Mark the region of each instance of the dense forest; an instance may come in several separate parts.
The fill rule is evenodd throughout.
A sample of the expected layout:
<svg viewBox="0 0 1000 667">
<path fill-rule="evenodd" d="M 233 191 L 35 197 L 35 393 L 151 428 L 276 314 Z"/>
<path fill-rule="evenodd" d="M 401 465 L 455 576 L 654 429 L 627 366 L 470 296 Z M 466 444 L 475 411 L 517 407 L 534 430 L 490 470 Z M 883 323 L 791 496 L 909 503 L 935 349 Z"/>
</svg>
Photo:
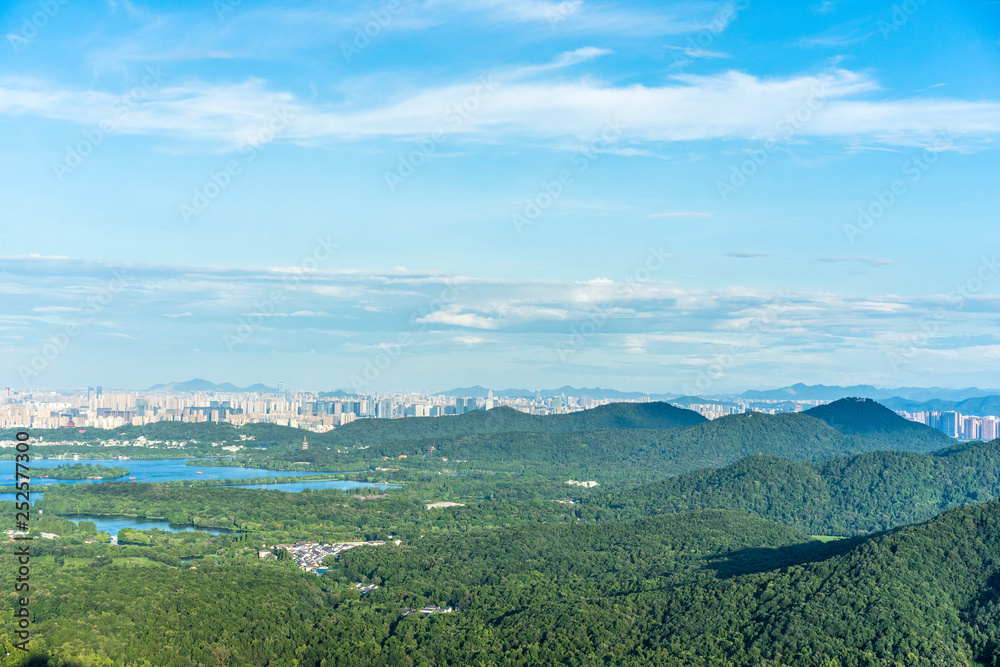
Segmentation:
<svg viewBox="0 0 1000 667">
<path fill-rule="evenodd" d="M 906 420 L 884 406 L 870 399 L 858 398 L 845 398 L 834 402 L 809 409 L 804 413 L 821 420 L 844 434 L 858 436 L 877 442 L 885 449 L 929 450 L 941 448 L 952 444 L 951 439 L 942 432 L 919 423 Z M 903 440 L 911 444 L 903 448 L 897 445 Z"/>
<path fill-rule="evenodd" d="M 998 633 L 996 582 L 1000 576 L 1000 504 L 990 503 L 951 511 L 931 521 L 887 534 L 829 543 L 813 541 L 783 526 L 729 512 L 709 511 L 598 525 L 499 529 L 465 538 L 456 535 L 350 550 L 339 559 L 338 569 L 321 577 L 294 571 L 287 561 L 258 561 L 239 537 L 214 537 L 200 546 L 215 551 L 178 567 L 148 558 L 149 546 L 66 545 L 58 555 L 39 555 L 34 562 L 34 664 L 269 665 L 772 665 L 947 665 L 996 664 Z M 448 614 L 403 613 L 427 604 L 452 607 Z M 363 596 L 352 584 L 374 582 L 380 587 Z M 0 573 L 0 585 L 13 589 L 10 568 Z M 0 664 L 23 664 L 25 657 L 15 653 Z M 192 552 L 203 538 L 192 536 Z"/>
<path fill-rule="evenodd" d="M 493 471 L 539 478 L 591 477 L 605 483 L 631 483 L 649 481 L 709 467 L 720 467 L 751 455 L 764 454 L 802 461 L 815 461 L 876 450 L 933 451 L 954 442 L 936 430 L 906 420 L 875 403 L 843 399 L 819 419 L 807 413 L 766 414 L 749 412 L 672 429 L 655 428 L 660 419 L 630 420 L 628 428 L 569 431 L 505 431 L 413 439 L 402 438 L 369 444 L 326 446 L 324 437 L 309 436 L 310 450 L 277 445 L 265 452 L 245 452 L 216 464 L 278 469 L 302 469 L 303 462 L 315 470 L 345 471 L 381 466 L 384 458 L 406 461 L 392 465 L 410 469 L 473 472 Z M 857 424 L 872 416 L 877 427 L 865 429 Z M 605 427 L 608 419 L 590 419 L 586 423 Z M 486 422 L 496 410 L 491 410 L 475 418 Z M 841 432 L 823 420 L 830 419 L 850 433 Z M 391 428 L 392 422 L 370 428 Z M 331 433 L 347 433 L 346 427 Z"/>
<path fill-rule="evenodd" d="M 797 666 L 1000 665 L 1000 517 L 1000 442 L 961 444 L 906 421 L 871 401 L 847 399 L 802 414 L 745 413 L 707 422 L 687 411 L 657 403 L 595 410 L 554 421 L 502 410 L 441 419 L 375 420 L 327 434 L 308 434 L 310 449 L 301 451 L 300 430 L 270 425 L 175 424 L 151 429 L 182 453 L 213 452 L 224 442 L 244 443 L 234 462 L 253 467 L 318 471 L 357 468 L 351 478 L 390 484 L 390 489 L 308 490 L 301 493 L 235 488 L 217 480 L 49 485 L 31 509 L 31 654 L 0 655 L 0 665 L 434 666 L 499 665 L 734 665 Z M 323 576 L 302 571 L 278 543 L 383 541 L 325 558 Z M 188 532 L 121 528 L 115 545 L 89 515 L 163 519 Z M 1 604 L 10 614 L 16 605 L 13 567 L 0 568 Z M 0 501 L 0 530 L 15 528 L 14 503 Z M 599 481 L 594 487 L 566 483 L 570 478 Z M 12 563 L 16 542 L 0 544 Z"/>
<path fill-rule="evenodd" d="M 34 477 L 68 480 L 77 480 L 98 477 L 102 479 L 112 479 L 122 477 L 129 474 L 129 469 L 122 467 L 109 467 L 98 464 L 87 464 L 78 463 L 61 465 L 54 468 L 35 468 Z"/>
<path fill-rule="evenodd" d="M 924 520 L 952 507 L 1000 498 L 1000 439 L 988 443 L 973 443 L 952 447 L 929 454 L 892 451 L 874 452 L 819 462 L 796 462 L 769 456 L 754 456 L 719 469 L 707 469 L 629 489 L 612 491 L 586 501 L 582 507 L 595 509 L 599 518 L 629 518 L 664 512 L 673 512 L 704 508 L 735 509 L 787 524 L 811 534 L 858 535 Z"/>
<path fill-rule="evenodd" d="M 281 470 L 360 471 L 382 466 L 385 458 L 403 462 L 392 467 L 462 473 L 492 471 L 542 478 L 593 477 L 605 483 L 649 481 L 708 467 L 719 467 L 760 453 L 804 462 L 879 450 L 933 451 L 953 442 L 936 430 L 906 420 L 874 402 L 846 399 L 802 413 L 767 414 L 750 412 L 708 421 L 694 412 L 662 403 L 613 404 L 567 415 L 531 416 L 506 407 L 453 417 L 360 420 L 323 434 L 270 424 L 253 424 L 237 429 L 228 424 L 165 422 L 110 431 L 61 429 L 41 434 L 49 441 L 76 440 L 90 448 L 68 445 L 37 447 L 37 454 L 53 455 L 83 452 L 89 456 L 220 456 L 220 445 L 233 444 L 245 448 L 229 458 L 216 460 L 216 464 Z M 139 436 L 173 445 L 170 449 L 131 446 Z M 113 437 L 117 446 L 93 448 Z M 308 439 L 310 449 L 302 451 L 302 439 Z"/>
</svg>

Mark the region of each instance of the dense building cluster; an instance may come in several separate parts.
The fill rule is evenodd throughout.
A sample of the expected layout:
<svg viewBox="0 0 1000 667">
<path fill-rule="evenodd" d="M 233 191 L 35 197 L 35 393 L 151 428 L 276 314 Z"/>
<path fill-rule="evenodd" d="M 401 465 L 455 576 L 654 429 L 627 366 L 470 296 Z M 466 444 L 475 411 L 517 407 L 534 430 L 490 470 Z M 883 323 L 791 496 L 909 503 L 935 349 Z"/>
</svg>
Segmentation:
<svg viewBox="0 0 1000 667">
<path fill-rule="evenodd" d="M 650 398 L 593 398 L 582 396 L 543 397 L 538 392 L 532 397 L 495 396 L 491 390 L 485 397 L 463 397 L 410 393 L 377 394 L 332 396 L 325 393 L 279 391 L 274 393 L 205 391 L 201 392 L 179 392 L 164 390 L 105 392 L 101 386 L 81 391 L 55 392 L 2 390 L 0 394 L 0 428 L 115 428 L 128 424 L 137 426 L 164 421 L 193 422 L 226 422 L 238 426 L 253 423 L 269 423 L 324 432 L 359 419 L 447 416 L 504 406 L 535 415 L 565 414 L 616 402 L 651 402 Z M 934 411 L 910 412 L 899 410 L 898 415 L 935 428 L 954 438 L 992 440 L 998 436 L 998 416 L 972 416 L 953 411 Z M 829 402 L 821 400 L 749 400 L 734 396 L 722 401 L 693 402 L 689 398 L 672 404 L 697 412 L 709 420 L 749 412 L 769 413 L 798 412 Z"/>
<path fill-rule="evenodd" d="M 14 392 L 7 387 L 0 396 L 0 428 L 45 428 L 74 427 L 115 428 L 128 424 L 137 426 L 162 421 L 198 422 L 227 422 L 239 426 L 250 423 L 271 423 L 323 432 L 362 418 L 436 417 L 504 406 L 539 415 L 560 414 L 591 408 L 614 401 L 610 399 L 597 400 L 584 397 L 527 398 L 495 397 L 491 391 L 486 398 L 415 394 L 377 394 L 331 397 L 309 392 L 254 393 L 141 391 L 104 391 L 102 387 L 73 392 Z"/>
<path fill-rule="evenodd" d="M 317 542 L 299 542 L 292 544 L 279 544 L 270 549 L 258 551 L 258 557 L 263 558 L 277 557 L 282 551 L 287 552 L 288 556 L 292 558 L 301 569 L 312 573 L 322 569 L 323 560 L 329 556 L 337 556 L 347 550 L 359 546 L 382 546 L 385 541 L 367 541 L 363 542 L 356 542 L 325 544 Z"/>
<path fill-rule="evenodd" d="M 988 441 L 998 438 L 998 423 L 1000 419 L 996 416 L 986 416 L 982 417 L 966 415 L 953 411 L 925 411 L 913 412 L 899 411 L 898 414 L 912 421 L 919 422 L 937 429 L 952 437 L 967 440 L 981 440 Z"/>
</svg>

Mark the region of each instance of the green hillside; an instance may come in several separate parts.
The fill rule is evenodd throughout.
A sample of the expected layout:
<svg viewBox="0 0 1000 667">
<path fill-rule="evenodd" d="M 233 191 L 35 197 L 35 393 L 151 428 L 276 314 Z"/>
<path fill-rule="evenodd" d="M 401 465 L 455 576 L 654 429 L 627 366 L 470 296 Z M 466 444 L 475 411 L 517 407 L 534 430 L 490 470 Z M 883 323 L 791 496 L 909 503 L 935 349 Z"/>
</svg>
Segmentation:
<svg viewBox="0 0 1000 667">
<path fill-rule="evenodd" d="M 113 429 L 78 428 L 32 429 L 32 436 L 51 441 L 93 442 L 110 439 L 134 439 L 141 436 L 156 440 L 238 441 L 240 434 L 255 436 L 255 441 L 269 443 L 300 444 L 304 434 L 318 443 L 337 446 L 367 445 L 385 442 L 519 431 L 565 433 L 605 429 L 623 430 L 636 429 L 667 429 L 682 428 L 706 422 L 698 413 L 661 402 L 645 403 L 613 403 L 586 410 L 560 415 L 532 415 L 507 407 L 501 407 L 486 411 L 479 410 L 456 416 L 391 419 L 361 419 L 324 434 L 315 434 L 305 430 L 263 423 L 251 424 L 237 429 L 228 423 L 208 422 L 161 422 L 140 426 L 124 426 Z M 18 429 L 0 430 L 0 439 L 12 439 Z"/>
<path fill-rule="evenodd" d="M 362 445 L 486 434 L 521 432 L 548 433 L 571 433 L 597 430 L 676 429 L 706 422 L 705 418 L 697 413 L 665 403 L 614 403 L 594 408 L 562 415 L 530 415 L 508 407 L 501 407 L 486 411 L 474 411 L 458 416 L 429 418 L 379 419 L 358 420 L 319 437 L 316 442 L 333 445 Z"/>
<path fill-rule="evenodd" d="M 753 456 L 719 469 L 707 469 L 629 489 L 613 491 L 585 502 L 602 518 L 622 518 L 706 508 L 717 508 L 746 512 L 790 525 L 810 534 L 858 535 L 924 520 L 952 507 L 1000 498 L 1000 439 L 989 443 L 974 443 L 929 453 L 879 451 L 819 462 L 796 462 L 770 456 Z"/>
<path fill-rule="evenodd" d="M 804 413 L 821 420 L 845 434 L 861 436 L 879 443 L 885 448 L 927 451 L 947 446 L 955 442 L 940 431 L 919 423 L 907 420 L 884 406 L 870 399 L 858 398 L 844 398 L 828 404 L 817 406 Z"/>
<path fill-rule="evenodd" d="M 759 453 L 799 460 L 818 460 L 878 449 L 879 442 L 842 434 L 821 421 L 802 414 L 778 414 L 746 413 L 703 422 L 686 428 L 663 429 L 633 428 L 571 432 L 504 431 L 496 433 L 474 433 L 460 436 L 450 435 L 418 440 L 375 440 L 363 454 L 372 457 L 408 457 L 407 465 L 416 465 L 415 460 L 429 455 L 468 462 L 466 468 L 502 470 L 517 473 L 530 472 L 545 476 L 564 475 L 568 476 L 587 475 L 603 482 L 652 480 L 708 467 L 719 467 Z M 315 469 L 345 470 L 344 455 L 322 446 L 328 441 L 310 436 L 310 442 L 318 445 L 303 452 L 293 449 L 277 449 L 258 462 L 261 467 L 281 465 L 289 467 L 296 461 L 309 461 Z M 484 420 L 495 410 L 477 417 Z"/>
<path fill-rule="evenodd" d="M 351 549 L 323 577 L 297 572 L 289 561 L 261 561 L 246 552 L 242 538 L 156 535 L 166 549 L 185 554 L 203 539 L 210 550 L 193 571 L 174 556 L 157 557 L 155 547 L 129 546 L 115 555 L 98 555 L 107 545 L 62 546 L 53 561 L 48 544 L 39 545 L 33 563 L 33 657 L 14 655 L 3 664 L 66 667 L 79 664 L 222 665 L 450 665 L 623 667 L 724 665 L 733 667 L 964 666 L 997 664 L 1000 618 L 996 586 L 1000 578 L 1000 502 L 955 510 L 924 523 L 872 537 L 821 543 L 776 524 L 730 512 L 706 511 L 613 524 L 521 527 L 464 535 L 430 536 L 399 545 Z M 449 614 L 406 613 L 427 605 L 450 607 Z M 379 586 L 363 596 L 354 587 L 355 581 Z M 13 585 L 13 572 L 0 570 L 0 585 Z M 10 613 L 10 597 L 0 603 Z"/>
</svg>

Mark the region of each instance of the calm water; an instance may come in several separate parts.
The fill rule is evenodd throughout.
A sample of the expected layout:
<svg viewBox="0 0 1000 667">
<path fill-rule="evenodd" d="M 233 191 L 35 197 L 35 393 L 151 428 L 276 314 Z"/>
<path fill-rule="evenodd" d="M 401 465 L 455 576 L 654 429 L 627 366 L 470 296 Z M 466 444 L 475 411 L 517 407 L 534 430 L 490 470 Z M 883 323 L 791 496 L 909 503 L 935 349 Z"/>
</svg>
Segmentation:
<svg viewBox="0 0 1000 667">
<path fill-rule="evenodd" d="M 30 462 L 31 471 L 78 463 L 98 465 L 109 467 L 121 466 L 130 470 L 129 474 L 114 481 L 127 481 L 129 477 L 135 477 L 137 482 L 161 482 L 181 480 L 212 479 L 242 479 L 316 474 L 316 471 L 286 471 L 244 468 L 239 467 L 191 466 L 186 465 L 187 459 L 157 459 L 139 460 L 85 459 L 75 460 L 35 459 Z M 98 483 L 112 480 L 66 480 L 44 479 L 31 476 L 31 487 L 62 483 Z M 15 461 L 0 461 L 0 470 L 7 468 L 8 475 L 0 479 L 4 487 L 12 487 L 15 467 Z"/>
<path fill-rule="evenodd" d="M 179 526 L 170 524 L 164 520 L 139 519 L 131 517 L 77 515 L 67 518 L 76 523 L 83 521 L 90 521 L 96 524 L 98 531 L 103 531 L 116 536 L 121 529 L 126 527 L 141 530 L 149 530 L 154 528 L 172 532 L 197 531 L 215 534 L 231 534 L 233 531 L 211 528 L 197 528 L 190 526 Z"/>
<path fill-rule="evenodd" d="M 128 475 L 111 480 L 65 480 L 45 479 L 32 476 L 31 481 L 32 492 L 31 497 L 32 504 L 44 495 L 36 487 L 54 484 L 101 483 L 107 481 L 129 481 L 129 477 L 135 477 L 135 482 L 163 482 L 181 480 L 192 480 L 247 479 L 269 477 L 285 477 L 317 474 L 316 471 L 290 471 L 233 467 L 199 466 L 189 466 L 185 464 L 189 459 L 154 459 L 140 460 L 84 459 L 75 460 L 35 459 L 30 462 L 31 471 L 75 463 L 99 465 L 110 467 L 121 466 L 131 471 Z M 87 520 L 95 522 L 98 528 L 115 536 L 122 527 L 146 530 L 153 528 L 175 532 L 197 530 L 189 526 L 174 526 L 165 521 L 120 517 L 79 517 L 71 517 L 71 521 Z M 295 483 L 267 484 L 258 485 L 250 484 L 236 485 L 240 488 L 257 488 L 290 492 L 300 492 L 306 488 L 316 490 L 333 488 L 346 490 L 360 487 L 399 488 L 391 485 L 373 484 L 348 480 L 332 480 Z M 13 494 L 15 461 L 0 461 L 0 470 L 7 468 L 10 479 L 0 478 L 0 494 Z M 227 533 L 231 531 L 213 529 L 200 529 L 214 534 Z"/>
</svg>

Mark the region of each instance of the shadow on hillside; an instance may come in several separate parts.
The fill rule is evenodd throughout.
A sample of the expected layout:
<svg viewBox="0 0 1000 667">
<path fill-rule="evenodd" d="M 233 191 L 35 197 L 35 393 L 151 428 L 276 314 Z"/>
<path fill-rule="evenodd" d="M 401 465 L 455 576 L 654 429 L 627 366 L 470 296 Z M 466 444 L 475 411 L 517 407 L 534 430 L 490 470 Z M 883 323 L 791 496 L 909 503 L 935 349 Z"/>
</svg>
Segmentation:
<svg viewBox="0 0 1000 667">
<path fill-rule="evenodd" d="M 801 565 L 825 560 L 849 552 L 862 543 L 868 537 L 854 537 L 828 542 L 812 541 L 800 544 L 774 548 L 749 548 L 718 555 L 706 557 L 706 568 L 715 571 L 718 578 L 725 579 L 746 574 L 765 572 L 795 565 Z"/>
<path fill-rule="evenodd" d="M 18 663 L 18 667 L 49 667 L 56 664 L 47 654 L 36 652 L 32 652 L 20 662 Z M 69 663 L 74 665 L 83 663 Z M 13 651 L 13 649 L 6 649 L 9 651 Z"/>
</svg>

